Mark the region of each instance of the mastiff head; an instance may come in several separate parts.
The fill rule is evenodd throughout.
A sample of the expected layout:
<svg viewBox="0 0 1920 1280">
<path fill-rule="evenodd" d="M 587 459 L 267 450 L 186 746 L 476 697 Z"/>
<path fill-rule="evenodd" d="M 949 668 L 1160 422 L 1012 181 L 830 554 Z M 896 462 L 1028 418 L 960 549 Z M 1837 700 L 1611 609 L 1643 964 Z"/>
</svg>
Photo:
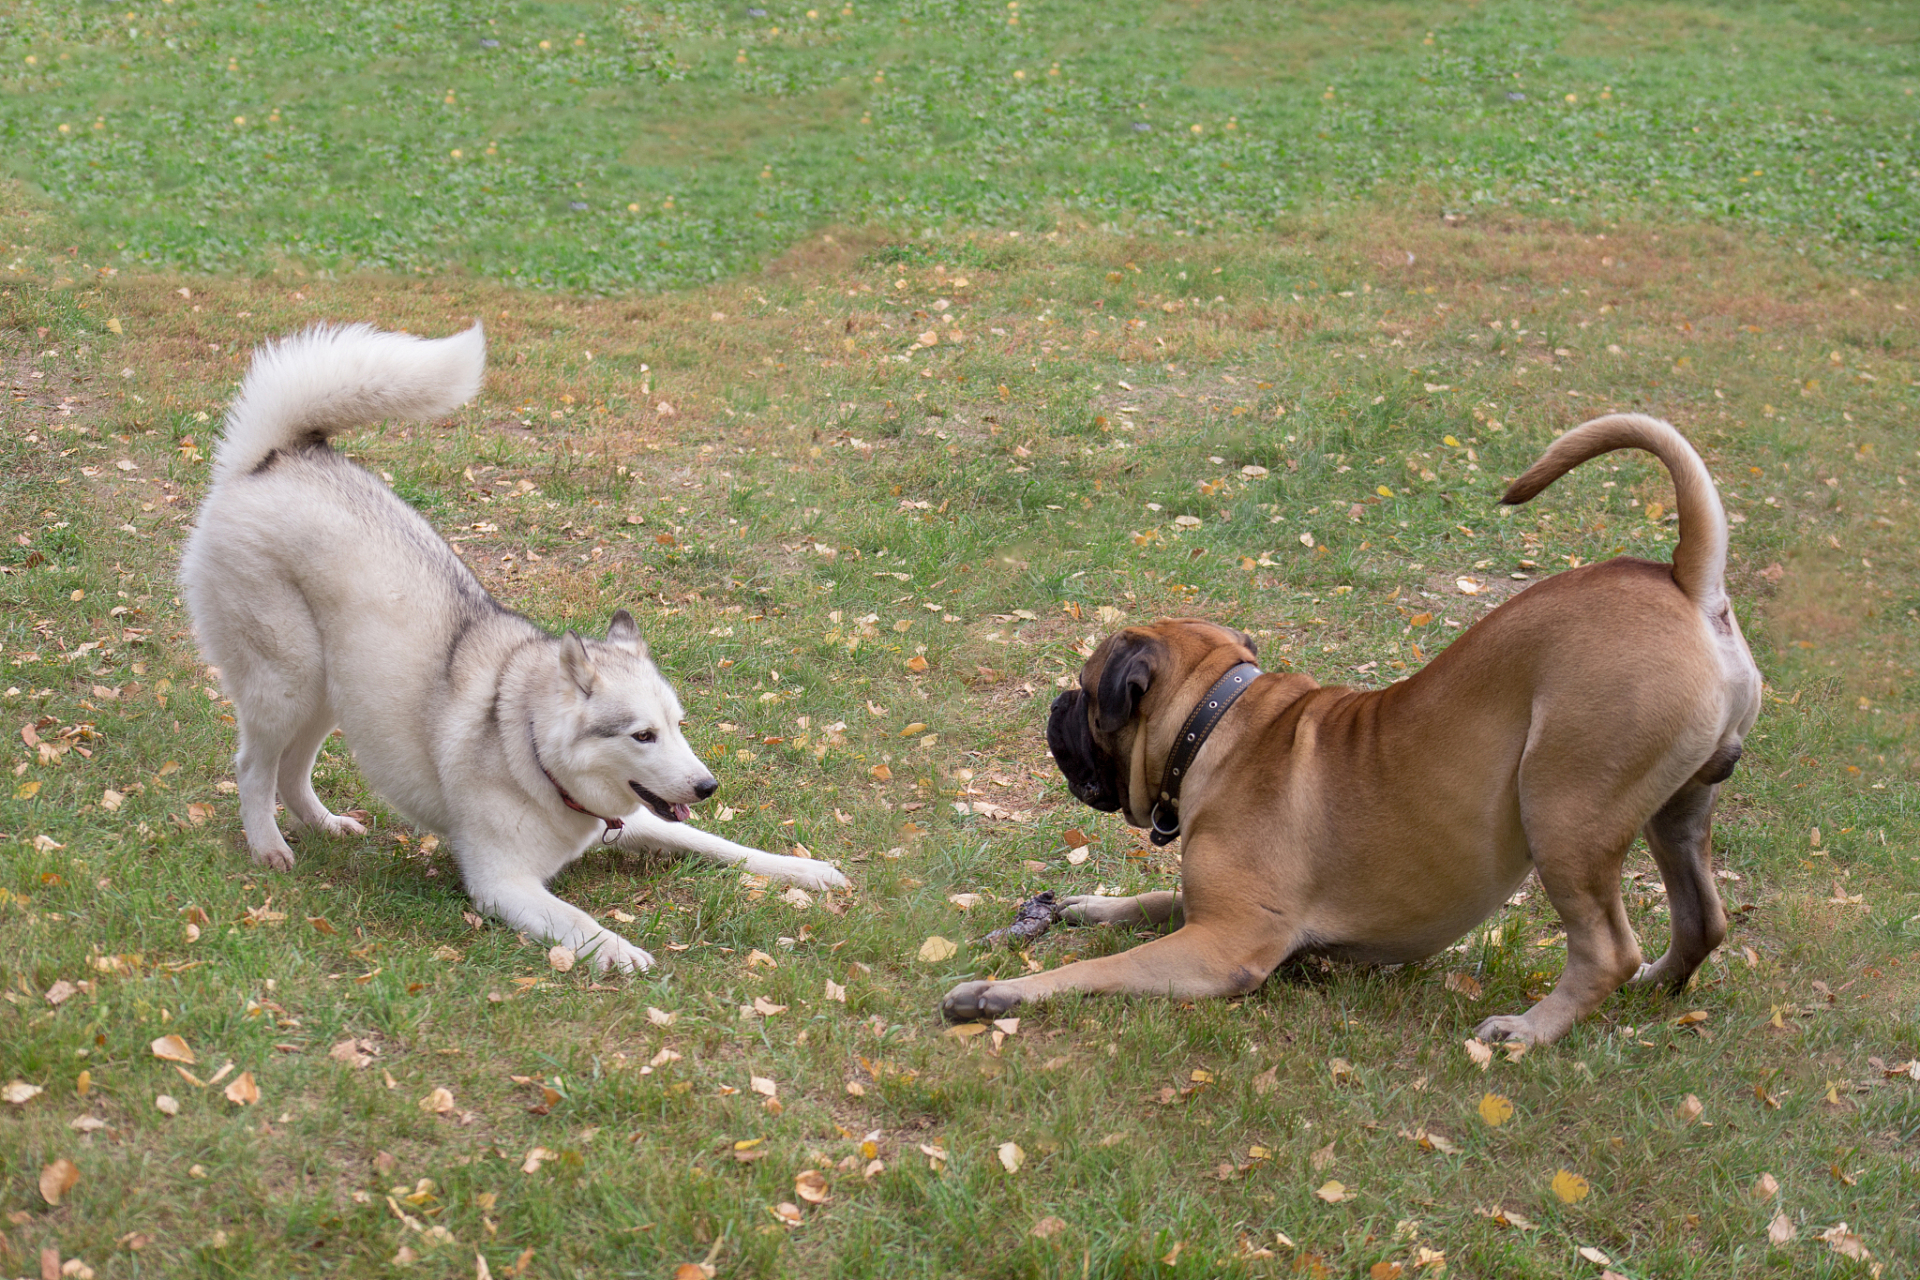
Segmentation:
<svg viewBox="0 0 1920 1280">
<path fill-rule="evenodd" d="M 1061 694 L 1052 705 L 1047 728 L 1048 747 L 1072 794 L 1087 806 L 1103 812 L 1121 812 L 1131 825 L 1148 827 L 1153 798 L 1145 793 L 1147 735 L 1140 731 L 1179 694 L 1189 677 L 1205 666 L 1209 682 L 1237 662 L 1255 660 L 1255 642 L 1243 632 L 1198 619 L 1180 618 L 1125 629 L 1107 638 L 1088 659 L 1080 673 L 1080 687 Z"/>
</svg>

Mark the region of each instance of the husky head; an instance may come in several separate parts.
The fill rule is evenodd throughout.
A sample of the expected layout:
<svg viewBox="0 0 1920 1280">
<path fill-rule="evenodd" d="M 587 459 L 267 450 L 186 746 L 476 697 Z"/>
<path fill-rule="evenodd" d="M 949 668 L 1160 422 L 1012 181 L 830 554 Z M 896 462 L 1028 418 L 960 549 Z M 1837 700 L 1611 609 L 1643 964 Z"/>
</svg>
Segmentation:
<svg viewBox="0 0 1920 1280">
<path fill-rule="evenodd" d="M 690 747 L 679 728 L 683 713 L 676 693 L 653 665 L 633 617 L 624 608 L 614 613 L 605 641 L 585 640 L 570 630 L 561 639 L 559 658 L 562 708 L 544 727 L 538 747 L 543 766 L 582 809 L 606 818 L 632 813 L 636 799 L 665 821 L 682 821 L 690 816 L 689 806 L 713 795 L 720 785 Z"/>
</svg>

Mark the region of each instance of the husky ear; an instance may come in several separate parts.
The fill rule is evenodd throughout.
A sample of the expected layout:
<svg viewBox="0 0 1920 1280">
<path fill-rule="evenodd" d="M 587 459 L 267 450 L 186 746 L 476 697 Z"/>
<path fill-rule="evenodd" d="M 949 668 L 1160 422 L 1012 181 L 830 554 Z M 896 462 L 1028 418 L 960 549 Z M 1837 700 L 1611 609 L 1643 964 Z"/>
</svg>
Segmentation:
<svg viewBox="0 0 1920 1280">
<path fill-rule="evenodd" d="M 647 648 L 633 617 L 625 608 L 616 611 L 612 617 L 607 635 L 607 643 L 640 657 L 647 657 Z"/>
<path fill-rule="evenodd" d="M 562 670 L 583 695 L 591 696 L 597 673 L 581 638 L 573 630 L 568 630 L 561 639 L 560 663 Z"/>
<path fill-rule="evenodd" d="M 1146 633 L 1128 630 L 1113 637 L 1098 682 L 1094 724 L 1102 733 L 1117 733 L 1133 719 L 1140 699 L 1150 686 L 1165 659 L 1165 646 L 1158 638 Z"/>
</svg>

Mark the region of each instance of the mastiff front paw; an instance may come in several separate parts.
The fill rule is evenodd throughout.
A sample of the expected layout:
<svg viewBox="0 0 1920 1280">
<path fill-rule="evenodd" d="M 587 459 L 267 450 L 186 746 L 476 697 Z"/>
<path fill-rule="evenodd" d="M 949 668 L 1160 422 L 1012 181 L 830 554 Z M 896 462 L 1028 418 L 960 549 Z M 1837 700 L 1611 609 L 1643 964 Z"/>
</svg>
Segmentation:
<svg viewBox="0 0 1920 1280">
<path fill-rule="evenodd" d="M 1001 1017 L 1023 1002 L 1023 996 L 1010 984 L 986 981 L 975 981 L 958 985 L 943 999 L 942 1012 L 948 1021 L 961 1022 Z"/>
</svg>

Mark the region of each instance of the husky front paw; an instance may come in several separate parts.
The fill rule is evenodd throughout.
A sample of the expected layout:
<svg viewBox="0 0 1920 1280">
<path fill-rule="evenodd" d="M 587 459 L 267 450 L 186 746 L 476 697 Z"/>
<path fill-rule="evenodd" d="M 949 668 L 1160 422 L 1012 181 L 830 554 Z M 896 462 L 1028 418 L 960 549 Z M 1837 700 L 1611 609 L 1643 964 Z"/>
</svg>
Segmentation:
<svg viewBox="0 0 1920 1280">
<path fill-rule="evenodd" d="M 742 863 L 743 870 L 806 889 L 816 891 L 851 887 L 848 879 L 834 867 L 822 861 L 782 855 L 759 855 Z"/>
<path fill-rule="evenodd" d="M 850 882 L 845 875 L 835 868 L 825 863 L 815 863 L 809 871 L 795 876 L 792 882 L 800 887 L 813 890 L 825 890 L 850 888 Z"/>
<path fill-rule="evenodd" d="M 610 932 L 603 932 L 576 950 L 579 957 L 592 963 L 598 972 L 644 972 L 655 966 L 655 958 L 647 951 Z"/>
</svg>

